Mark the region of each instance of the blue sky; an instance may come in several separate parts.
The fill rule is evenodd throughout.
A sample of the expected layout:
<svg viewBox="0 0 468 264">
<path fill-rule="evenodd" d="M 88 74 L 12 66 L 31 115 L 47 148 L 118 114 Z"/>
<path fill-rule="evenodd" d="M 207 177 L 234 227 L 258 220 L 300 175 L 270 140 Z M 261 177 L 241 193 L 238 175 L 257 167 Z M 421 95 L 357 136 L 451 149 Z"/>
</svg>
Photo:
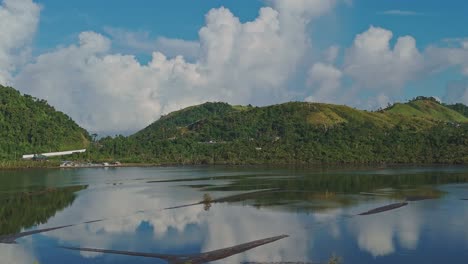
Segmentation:
<svg viewBox="0 0 468 264">
<path fill-rule="evenodd" d="M 0 18 L 1 24 L 10 23 L 3 30 L 0 42 L 0 82 L 14 86 L 22 91 L 47 100 L 53 105 L 71 116 L 87 129 L 101 133 L 130 132 L 140 129 L 161 115 L 180 108 L 207 101 L 224 101 L 235 104 L 265 105 L 293 100 L 345 104 L 365 109 L 374 109 L 395 101 L 407 100 L 418 95 L 435 96 L 447 102 L 468 102 L 468 31 L 466 13 L 468 3 L 464 1 L 344 0 L 272 0 L 136 1 L 116 0 L 112 1 L 0 0 L 2 4 Z"/>
<path fill-rule="evenodd" d="M 211 0 L 199 1 L 193 4 L 186 0 L 152 1 L 105 0 L 101 1 L 86 0 L 71 2 L 56 0 L 43 0 L 39 1 L 43 8 L 36 43 L 37 50 L 45 50 L 74 41 L 79 32 L 90 30 L 101 31 L 106 27 L 124 28 L 133 31 L 148 31 L 151 35 L 192 40 L 198 40 L 198 31 L 204 24 L 204 16 L 211 9 L 223 6 L 228 8 L 244 22 L 255 19 L 260 8 L 265 5 L 265 1 L 257 0 Z M 412 1 L 402 0 L 354 0 L 351 5 L 340 5 L 333 14 L 324 18 L 325 23 L 333 21 L 332 32 L 324 36 L 327 42 L 333 42 L 347 46 L 351 44 L 356 34 L 365 31 L 371 25 L 378 26 L 389 29 L 394 32 L 395 36 L 412 35 L 417 39 L 418 47 L 423 48 L 429 44 L 437 42 L 445 38 L 463 37 L 468 35 L 466 11 L 468 7 L 468 2 L 460 1 L 416 0 Z M 414 15 L 384 15 L 383 11 L 396 10 L 414 12 Z"/>
</svg>

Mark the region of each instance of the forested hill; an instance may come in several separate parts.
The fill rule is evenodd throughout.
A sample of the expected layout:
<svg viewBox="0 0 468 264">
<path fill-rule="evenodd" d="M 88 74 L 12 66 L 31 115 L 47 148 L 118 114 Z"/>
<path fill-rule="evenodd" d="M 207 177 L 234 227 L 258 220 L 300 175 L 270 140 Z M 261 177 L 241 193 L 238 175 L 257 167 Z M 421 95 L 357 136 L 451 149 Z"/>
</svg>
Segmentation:
<svg viewBox="0 0 468 264">
<path fill-rule="evenodd" d="M 241 107 L 235 107 L 225 103 L 213 103 L 209 102 L 201 105 L 194 106 L 173 112 L 165 116 L 163 116 L 157 121 L 153 123 L 146 128 L 138 132 L 132 136 L 139 140 L 162 139 L 169 137 L 178 133 L 182 129 L 196 122 L 206 119 L 221 117 L 243 108 Z"/>
<path fill-rule="evenodd" d="M 93 150 L 95 157 L 133 161 L 185 164 L 247 164 L 269 163 L 273 164 L 356 163 L 468 163 L 468 120 L 460 106 L 448 106 L 441 104 L 432 98 L 419 97 L 407 103 L 398 103 L 380 111 L 372 112 L 355 109 L 347 106 L 316 103 L 293 102 L 263 107 L 247 107 L 233 106 L 223 103 L 206 103 L 169 114 L 131 137 L 105 138 L 100 141 L 99 148 Z"/>
<path fill-rule="evenodd" d="M 26 153 L 36 153 L 67 150 L 85 148 L 89 143 L 90 136 L 87 131 L 80 127 L 68 116 L 61 112 L 57 111 L 44 100 L 41 100 L 28 95 L 22 95 L 16 90 L 9 87 L 0 86 L 0 159 L 12 159 L 17 158 Z"/>
</svg>

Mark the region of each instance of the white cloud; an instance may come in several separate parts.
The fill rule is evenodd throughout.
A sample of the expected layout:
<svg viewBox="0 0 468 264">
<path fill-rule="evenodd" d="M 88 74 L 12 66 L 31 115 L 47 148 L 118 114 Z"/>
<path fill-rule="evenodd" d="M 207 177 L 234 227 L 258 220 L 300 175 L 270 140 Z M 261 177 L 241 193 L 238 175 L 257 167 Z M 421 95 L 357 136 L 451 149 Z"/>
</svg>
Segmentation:
<svg viewBox="0 0 468 264">
<path fill-rule="evenodd" d="M 40 7 L 30 0 L 3 0 L 0 9 L 0 84 L 10 84 L 11 79 L 17 68 L 19 66 L 26 62 L 26 61 L 30 55 L 31 47 L 29 46 L 36 31 L 39 18 Z"/>
<path fill-rule="evenodd" d="M 313 94 L 305 99 L 305 101 L 316 102 L 334 102 L 338 101 L 337 98 L 341 94 L 337 92 L 341 87 L 341 83 L 343 74 L 340 70 L 336 68 L 332 65 L 320 63 L 315 63 L 310 69 L 308 73 L 308 78 L 307 83 L 308 87 L 312 88 Z"/>
<path fill-rule="evenodd" d="M 195 41 L 190 41 L 179 39 L 160 37 L 156 38 L 156 46 L 158 51 L 160 51 L 168 56 L 174 56 L 181 55 L 187 58 L 197 58 L 199 54 L 200 50 L 200 44 Z"/>
<path fill-rule="evenodd" d="M 402 10 L 385 10 L 387 11 L 379 12 L 379 14 L 388 15 L 405 16 L 419 16 L 424 15 L 423 13 L 415 12 L 416 11 Z"/>
<path fill-rule="evenodd" d="M 272 3 L 273 7 L 281 12 L 282 16 L 295 20 L 298 16 L 305 20 L 302 21 L 307 21 L 313 18 L 321 15 L 332 10 L 336 4 L 338 0 L 269 0 L 268 2 Z"/>
<path fill-rule="evenodd" d="M 390 102 L 394 96 L 399 94 L 406 85 L 410 82 L 422 79 L 439 73 L 451 67 L 458 67 L 461 74 L 468 76 L 468 50 L 465 38 L 443 40 L 450 46 L 442 46 L 430 45 L 420 53 L 416 46 L 416 40 L 411 36 L 407 36 L 399 37 L 393 47 L 389 44 L 394 34 L 389 30 L 371 26 L 368 30 L 356 36 L 352 46 L 346 50 L 344 63 L 340 68 L 344 73 L 344 77 L 349 77 L 354 81 L 352 85 L 354 89 L 371 91 L 375 96 L 370 100 L 378 103 L 372 107 L 385 106 L 386 102 Z M 455 90 L 457 90 L 462 102 L 468 101 L 460 91 L 461 87 Z"/>
<path fill-rule="evenodd" d="M 160 52 L 169 57 L 175 57 L 180 55 L 189 60 L 194 60 L 198 57 L 200 50 L 200 46 L 199 42 L 186 40 L 162 37 L 152 38 L 151 37 L 149 32 L 145 31 L 134 32 L 119 28 L 106 27 L 104 30 L 110 37 L 114 44 L 120 50 L 131 53 L 146 53 L 150 54 L 156 51 Z"/>
<path fill-rule="evenodd" d="M 425 57 L 426 55 L 428 61 L 427 65 L 433 72 L 437 72 L 445 69 L 451 66 L 455 66 L 460 67 L 461 73 L 468 76 L 468 49 L 465 45 L 465 41 L 454 42 L 458 45 L 454 47 L 438 47 L 433 45 L 428 47 L 425 52 Z"/>
<path fill-rule="evenodd" d="M 306 33 L 307 24 L 313 18 L 331 9 L 336 1 L 271 1 L 272 7 L 261 8 L 258 17 L 253 21 L 242 23 L 226 8 L 213 9 L 206 16 L 206 24 L 199 32 L 199 55 L 192 63 L 179 56 L 169 59 L 164 53 L 154 52 L 151 61 L 147 64 L 141 64 L 133 56 L 111 53 L 111 40 L 97 33 L 91 32 L 80 33 L 80 43 L 57 49 L 51 52 L 40 55 L 34 62 L 26 66 L 15 78 L 14 85 L 23 91 L 47 100 L 59 109 L 69 114 L 80 124 L 93 132 L 104 133 L 111 131 L 134 131 L 143 127 L 156 119 L 162 114 L 190 105 L 207 101 L 225 101 L 237 104 L 268 104 L 292 99 L 286 84 L 295 73 L 310 45 L 310 41 Z M 168 52 L 170 46 L 174 51 L 185 50 L 193 44 L 171 39 L 160 39 L 156 42 Z"/>
<path fill-rule="evenodd" d="M 379 27 L 371 26 L 368 30 L 356 36 L 351 47 L 346 49 L 343 63 L 337 66 L 333 65 L 339 53 L 339 48 L 333 45 L 324 52 L 324 63 L 315 63 L 308 72 L 307 86 L 311 89 L 312 95 L 306 98 L 306 101 L 312 101 L 338 103 L 343 103 L 368 108 L 373 108 L 385 106 L 390 101 L 392 96 L 397 95 L 405 86 L 408 82 L 420 78 L 426 69 L 424 57 L 416 47 L 416 40 L 410 36 L 399 37 L 393 47 L 389 44 L 394 34 L 390 31 Z M 370 92 L 369 98 L 359 98 L 363 91 Z M 351 80 L 343 86 L 345 79 Z"/>
<path fill-rule="evenodd" d="M 334 63 L 336 60 L 339 54 L 340 50 L 339 46 L 335 45 L 333 45 L 331 46 L 325 50 L 324 54 L 324 58 L 327 63 Z"/>
<path fill-rule="evenodd" d="M 381 28 L 372 26 L 365 32 L 357 35 L 352 46 L 346 52 L 344 68 L 345 73 L 355 80 L 357 84 L 369 89 L 377 89 L 381 90 L 386 89 L 390 92 L 400 89 L 409 81 L 417 78 L 424 66 L 424 61 L 422 56 L 416 47 L 416 42 L 414 38 L 410 36 L 399 37 L 392 50 L 390 44 L 393 34 L 391 31 Z"/>
</svg>

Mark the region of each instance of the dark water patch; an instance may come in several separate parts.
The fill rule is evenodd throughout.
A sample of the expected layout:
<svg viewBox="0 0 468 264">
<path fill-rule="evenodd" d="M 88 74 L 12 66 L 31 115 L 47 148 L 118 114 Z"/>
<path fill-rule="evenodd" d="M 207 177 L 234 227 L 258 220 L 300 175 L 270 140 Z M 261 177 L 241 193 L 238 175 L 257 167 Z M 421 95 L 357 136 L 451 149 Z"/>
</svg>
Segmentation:
<svg viewBox="0 0 468 264">
<path fill-rule="evenodd" d="M 202 188 L 200 189 L 203 191 L 236 191 L 251 190 L 264 189 L 274 187 L 273 184 L 266 182 L 269 181 L 265 179 L 266 183 L 251 185 L 220 185 L 222 186 L 217 185 L 213 185 Z"/>
<path fill-rule="evenodd" d="M 209 194 L 205 194 L 202 201 L 197 202 L 184 205 L 181 205 L 164 208 L 164 210 L 166 210 L 182 208 L 203 204 L 211 208 L 211 204 L 216 203 L 233 202 L 245 200 L 263 194 L 268 193 L 272 193 L 277 191 L 279 190 L 260 190 L 262 191 L 258 191 L 252 192 L 239 194 L 213 199 Z"/>
<path fill-rule="evenodd" d="M 150 181 L 145 182 L 147 183 L 163 183 L 182 182 L 188 182 L 199 181 L 218 180 L 232 180 L 245 178 L 256 177 L 253 175 L 238 175 L 234 176 L 220 176 L 204 177 L 192 178 L 174 179 L 158 180 Z"/>
<path fill-rule="evenodd" d="M 434 196 L 407 196 L 405 200 L 409 202 L 419 201 L 428 200 L 438 199 L 440 197 Z"/>
<path fill-rule="evenodd" d="M 289 189 L 322 192 L 331 192 L 338 193 L 357 194 L 363 192 L 371 193 L 383 188 L 389 188 L 395 190 L 408 190 L 425 186 L 437 185 L 453 183 L 468 183 L 468 174 L 456 174 L 438 173 L 434 174 L 423 173 L 419 174 L 388 175 L 372 174 L 326 174 L 298 175 L 295 177 L 275 179 L 273 176 L 267 180 L 253 177 L 241 177 L 232 179 L 233 181 L 224 185 L 207 188 L 203 191 L 250 191 L 261 188 L 265 188 L 265 183 L 271 188 Z"/>
<path fill-rule="evenodd" d="M 196 189 L 211 187 L 215 185 L 209 184 L 194 184 L 192 185 L 180 185 L 183 187 L 198 188 Z"/>
</svg>

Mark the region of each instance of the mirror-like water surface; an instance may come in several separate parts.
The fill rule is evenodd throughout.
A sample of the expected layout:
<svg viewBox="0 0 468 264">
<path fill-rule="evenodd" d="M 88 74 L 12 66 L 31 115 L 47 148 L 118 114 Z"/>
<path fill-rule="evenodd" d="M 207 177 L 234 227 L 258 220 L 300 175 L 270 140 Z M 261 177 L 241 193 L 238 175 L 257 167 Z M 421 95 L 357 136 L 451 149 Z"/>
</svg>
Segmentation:
<svg viewBox="0 0 468 264">
<path fill-rule="evenodd" d="M 26 231 L 70 225 L 65 228 L 15 238 L 16 244 L 0 244 L 0 263 L 168 263 L 161 259 L 71 250 L 62 247 L 101 249 L 183 256 L 213 251 L 261 239 L 284 235 L 288 236 L 219 260 L 215 263 L 274 262 L 302 262 L 325 263 L 333 256 L 338 256 L 345 263 L 465 263 L 468 257 L 468 200 L 468 167 L 423 167 L 370 169 L 366 168 L 318 169 L 239 168 L 235 167 L 176 167 L 172 168 L 136 168 L 0 171 L 0 239 Z"/>
</svg>

